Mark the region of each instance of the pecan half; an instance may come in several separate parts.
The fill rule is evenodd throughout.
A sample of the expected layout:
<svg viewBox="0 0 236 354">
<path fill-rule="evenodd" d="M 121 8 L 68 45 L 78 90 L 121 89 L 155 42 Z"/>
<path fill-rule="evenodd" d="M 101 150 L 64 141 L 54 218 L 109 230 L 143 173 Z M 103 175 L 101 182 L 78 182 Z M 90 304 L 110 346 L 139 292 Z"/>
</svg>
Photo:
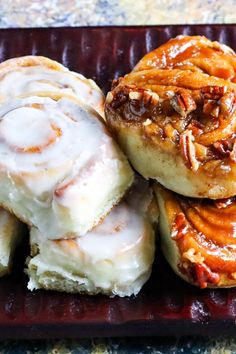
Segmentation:
<svg viewBox="0 0 236 354">
<path fill-rule="evenodd" d="M 219 99 L 225 94 L 227 90 L 227 86 L 206 86 L 201 88 L 201 93 L 204 99 L 218 100 Z"/>
<path fill-rule="evenodd" d="M 195 146 L 193 142 L 194 136 L 193 138 L 192 132 L 191 130 L 187 130 L 181 134 L 180 137 L 180 147 L 182 156 L 183 156 L 188 167 L 194 171 L 194 172 L 198 170 L 200 162 L 196 159 L 196 153 Z"/>
<path fill-rule="evenodd" d="M 219 101 L 220 107 L 220 111 L 222 115 L 226 118 L 227 118 L 233 114 L 236 108 L 236 101 L 235 94 L 232 90 L 231 92 L 226 92 L 223 96 Z"/>
<path fill-rule="evenodd" d="M 206 288 L 208 285 L 208 283 L 212 284 L 216 284 L 219 282 L 220 278 L 219 274 L 212 271 L 211 270 L 206 264 L 195 264 L 195 270 L 196 278 L 197 282 L 201 289 Z"/>
<path fill-rule="evenodd" d="M 204 99 L 203 111 L 205 114 L 210 115 L 216 118 L 220 115 L 219 114 L 220 108 L 218 104 L 213 100 L 206 99 L 205 101 Z"/>
<path fill-rule="evenodd" d="M 177 240 L 181 238 L 186 234 L 187 228 L 188 227 L 187 224 L 186 219 L 184 213 L 180 212 L 182 213 L 177 214 L 173 222 L 171 230 L 171 238 L 175 240 Z"/>
<path fill-rule="evenodd" d="M 183 117 L 187 116 L 188 114 L 196 109 L 196 104 L 192 97 L 188 92 L 184 91 L 174 95 L 174 96 L 170 98 L 170 103 L 174 110 L 178 113 Z"/>
</svg>

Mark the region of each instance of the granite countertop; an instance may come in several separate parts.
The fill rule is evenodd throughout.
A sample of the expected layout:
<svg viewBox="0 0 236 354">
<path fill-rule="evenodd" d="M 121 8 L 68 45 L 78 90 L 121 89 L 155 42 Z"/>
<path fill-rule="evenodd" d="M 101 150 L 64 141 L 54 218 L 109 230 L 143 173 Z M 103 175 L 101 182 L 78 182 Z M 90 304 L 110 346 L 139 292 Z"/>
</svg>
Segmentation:
<svg viewBox="0 0 236 354">
<path fill-rule="evenodd" d="M 186 0 L 135 0 L 135 4 L 129 0 L 64 0 L 10 0 L 6 1 L 2 0 L 0 4 L 0 28 L 21 27 L 77 26 L 112 25 L 180 24 L 207 23 L 236 23 L 236 0 L 196 0 L 192 1 Z M 114 353 L 122 354 L 127 353 L 154 353 L 158 354 L 167 353 L 196 353 L 227 354 L 236 353 L 236 340 L 232 338 L 213 339 L 196 337 L 186 338 L 172 338 L 168 338 L 92 339 L 37 341 L 0 341 L 0 353 L 43 353 L 62 354 L 66 353 L 97 354 L 103 353 L 107 354 Z"/>
<path fill-rule="evenodd" d="M 127 0 L 36 0 L 11 0 L 0 2 L 0 27 L 4 28 L 13 27 L 32 27 L 65 26 L 81 26 L 104 25 L 133 25 L 176 24 L 211 23 L 236 23 L 236 0 L 195 0 L 191 1 L 187 0 L 135 0 L 135 6 L 133 1 Z"/>
</svg>

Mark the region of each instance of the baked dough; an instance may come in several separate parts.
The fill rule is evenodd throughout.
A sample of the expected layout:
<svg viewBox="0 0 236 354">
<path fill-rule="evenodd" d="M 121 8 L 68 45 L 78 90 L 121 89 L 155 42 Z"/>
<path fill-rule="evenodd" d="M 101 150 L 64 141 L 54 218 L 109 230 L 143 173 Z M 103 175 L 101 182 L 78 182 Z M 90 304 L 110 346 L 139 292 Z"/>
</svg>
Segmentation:
<svg viewBox="0 0 236 354">
<path fill-rule="evenodd" d="M 70 71 L 65 67 L 59 63 L 43 56 L 25 56 L 16 58 L 10 59 L 0 64 L 0 103 L 18 96 L 44 91 L 45 92 L 65 94 L 73 95 L 79 98 L 83 102 L 91 106 L 103 116 L 104 114 L 104 96 L 102 92 L 93 80 L 85 78 L 83 75 Z"/>
<path fill-rule="evenodd" d="M 0 106 L 0 204 L 13 213 L 29 225 L 36 226 L 44 237 L 55 239 L 63 237 L 70 238 L 75 235 L 82 235 L 99 223 L 104 216 L 116 205 L 133 182 L 133 173 L 125 157 L 111 137 L 99 115 L 91 108 L 71 96 L 53 94 L 49 96 L 42 93 L 41 97 L 35 96 L 13 99 Z"/>
<path fill-rule="evenodd" d="M 22 242 L 24 234 L 24 228 L 22 223 L 13 215 L 1 208 L 0 209 L 0 277 L 7 274 L 11 272 L 12 263 L 12 259 L 14 255 L 16 247 Z"/>
<path fill-rule="evenodd" d="M 195 67 L 191 60 L 185 65 L 178 63 L 172 68 L 152 68 L 157 61 L 155 54 L 158 50 L 153 52 L 153 63 L 149 57 L 139 63 L 134 71 L 113 83 L 112 91 L 107 94 L 105 109 L 106 119 L 134 168 L 144 177 L 155 179 L 167 188 L 185 196 L 216 199 L 230 197 L 236 195 L 236 144 L 235 140 L 236 118 L 236 87 L 233 76 L 229 76 L 225 79 L 209 75 L 199 68 L 202 59 L 200 55 L 198 66 Z M 221 63 L 221 55 L 223 66 L 226 54 L 219 50 L 216 56 L 219 70 Z M 174 42 L 180 41 L 180 45 L 176 47 L 176 52 L 183 53 L 182 37 Z M 235 64 L 235 54 L 229 50 L 229 56 Z M 150 62 L 150 69 L 144 66 Z M 147 69 L 138 72 L 139 67 Z"/>
<path fill-rule="evenodd" d="M 145 55 L 138 63 L 132 71 L 140 71 L 150 69 L 176 69 L 196 71 L 205 73 L 209 75 L 225 79 L 234 82 L 236 81 L 236 56 L 234 51 L 229 47 L 216 41 L 211 41 L 203 36 L 188 36 L 180 35 L 175 38 L 171 39 L 156 49 Z"/>
<path fill-rule="evenodd" d="M 148 187 L 148 183 L 143 181 L 139 180 L 121 203 L 115 207 L 102 223 L 84 236 L 73 239 L 52 241 L 42 236 L 36 228 L 32 228 L 30 238 L 32 258 L 28 260 L 28 272 L 30 279 L 28 286 L 30 290 L 41 288 L 74 293 L 87 293 L 92 295 L 102 293 L 111 296 L 117 295 L 124 296 L 136 295 L 150 276 L 155 248 L 155 226 L 157 222 L 158 212 L 152 190 Z"/>
<path fill-rule="evenodd" d="M 184 197 L 176 194 L 166 189 L 160 185 L 156 184 L 154 188 L 157 196 L 160 213 L 159 218 L 159 226 L 161 241 L 161 248 L 167 260 L 176 274 L 188 282 L 193 284 L 202 288 L 211 287 L 229 287 L 236 286 L 236 235 L 235 231 L 236 203 L 235 197 L 216 201 L 205 199 L 193 199 Z"/>
</svg>

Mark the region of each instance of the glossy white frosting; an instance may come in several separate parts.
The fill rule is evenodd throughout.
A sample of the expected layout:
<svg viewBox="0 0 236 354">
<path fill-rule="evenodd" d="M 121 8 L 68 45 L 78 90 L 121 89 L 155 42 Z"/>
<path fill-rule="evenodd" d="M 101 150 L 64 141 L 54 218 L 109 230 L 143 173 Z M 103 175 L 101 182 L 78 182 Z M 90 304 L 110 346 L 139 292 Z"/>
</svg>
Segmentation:
<svg viewBox="0 0 236 354">
<path fill-rule="evenodd" d="M 65 67 L 56 62 L 44 57 L 27 56 L 25 57 L 11 59 L 1 64 L 0 65 L 0 101 L 4 101 L 17 96 L 25 95 L 43 91 L 48 92 L 63 93 L 76 96 L 86 104 L 90 105 L 102 115 L 104 110 L 104 95 L 93 80 L 87 79 L 80 74 L 70 71 Z"/>
<path fill-rule="evenodd" d="M 45 237 L 56 239 L 63 237 L 72 237 L 75 233 L 81 235 L 85 233 L 99 222 L 100 218 L 106 214 L 121 197 L 132 182 L 133 174 L 127 161 L 106 130 L 104 125 L 93 110 L 68 97 L 64 96 L 57 100 L 47 97 L 32 97 L 12 99 L 0 107 L 0 182 L 2 186 L 0 190 L 0 203 L 7 207 L 28 223 L 37 227 Z"/>
<path fill-rule="evenodd" d="M 148 208 L 152 200 L 152 193 L 146 183 L 141 183 L 143 190 L 135 188 L 131 193 L 129 193 L 125 200 L 115 207 L 102 223 L 84 236 L 69 240 L 50 241 L 42 237 L 37 229 L 32 228 L 30 239 L 31 245 L 37 245 L 39 250 L 39 254 L 32 258 L 29 264 L 29 271 L 31 278 L 28 286 L 31 290 L 35 288 L 42 287 L 48 272 L 51 272 L 63 277 L 65 282 L 69 280 L 77 284 L 77 291 L 85 291 L 91 293 L 101 292 L 112 295 L 127 296 L 133 294 L 137 294 L 142 286 L 149 277 L 154 256 L 155 243 L 154 228 L 148 216 Z"/>
</svg>

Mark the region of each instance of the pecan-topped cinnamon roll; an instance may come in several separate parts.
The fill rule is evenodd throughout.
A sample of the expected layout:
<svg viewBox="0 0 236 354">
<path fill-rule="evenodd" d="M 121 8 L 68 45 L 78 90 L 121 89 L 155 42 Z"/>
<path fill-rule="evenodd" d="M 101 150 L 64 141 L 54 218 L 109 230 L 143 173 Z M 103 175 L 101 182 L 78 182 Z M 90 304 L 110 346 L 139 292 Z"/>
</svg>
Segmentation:
<svg viewBox="0 0 236 354">
<path fill-rule="evenodd" d="M 154 68 L 138 71 L 139 67 L 142 67 L 142 60 L 133 72 L 113 83 L 113 88 L 108 94 L 106 99 L 105 112 L 107 121 L 114 132 L 119 142 L 136 170 L 146 178 L 152 178 L 157 180 L 166 187 L 180 194 L 192 197 L 198 197 L 216 199 L 230 197 L 236 194 L 236 145 L 235 141 L 236 131 L 236 85 L 232 82 L 235 76 L 225 75 L 228 80 L 215 76 L 211 76 L 198 69 L 193 69 L 193 64 L 183 65 L 179 63 L 172 68 Z M 225 50 L 226 52 L 219 50 L 216 55 L 219 73 L 221 55 L 223 66 L 225 56 L 232 58 L 232 64 L 236 58 L 233 52 Z M 182 53 L 185 47 L 184 44 L 177 46 L 175 51 Z M 203 58 L 204 50 L 199 57 L 198 68 Z M 194 57 L 192 50 L 190 58 Z M 233 63 L 231 67 L 234 73 Z M 179 40 L 181 44 L 182 36 Z"/>
<path fill-rule="evenodd" d="M 166 189 L 160 185 L 156 185 L 155 189 L 158 199 L 160 213 L 159 220 L 162 248 L 164 255 L 175 272 L 185 280 L 202 288 L 209 287 L 225 287 L 236 286 L 236 233 L 235 229 L 236 211 L 236 197 L 216 201 L 205 199 L 193 199 L 184 197 L 176 194 Z"/>
</svg>

